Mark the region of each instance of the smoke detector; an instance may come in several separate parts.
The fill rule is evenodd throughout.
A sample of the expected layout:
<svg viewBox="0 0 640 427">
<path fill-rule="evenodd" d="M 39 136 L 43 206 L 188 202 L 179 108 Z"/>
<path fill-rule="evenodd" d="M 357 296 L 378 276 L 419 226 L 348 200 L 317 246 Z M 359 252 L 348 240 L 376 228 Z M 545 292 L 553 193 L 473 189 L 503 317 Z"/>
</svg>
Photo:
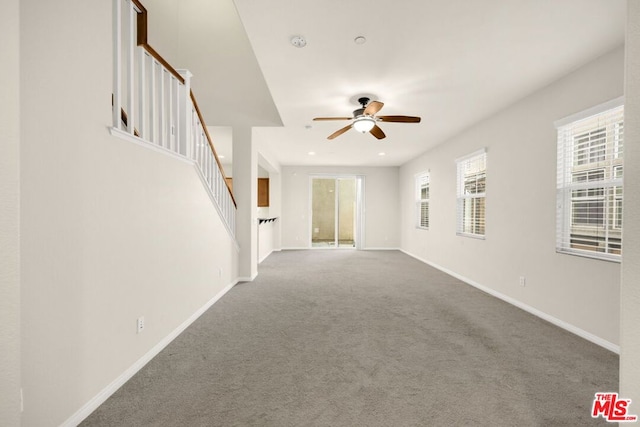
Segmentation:
<svg viewBox="0 0 640 427">
<path fill-rule="evenodd" d="M 305 38 L 299 35 L 297 36 L 292 37 L 290 41 L 292 45 L 296 47 L 301 48 L 305 47 L 307 43 Z"/>
</svg>

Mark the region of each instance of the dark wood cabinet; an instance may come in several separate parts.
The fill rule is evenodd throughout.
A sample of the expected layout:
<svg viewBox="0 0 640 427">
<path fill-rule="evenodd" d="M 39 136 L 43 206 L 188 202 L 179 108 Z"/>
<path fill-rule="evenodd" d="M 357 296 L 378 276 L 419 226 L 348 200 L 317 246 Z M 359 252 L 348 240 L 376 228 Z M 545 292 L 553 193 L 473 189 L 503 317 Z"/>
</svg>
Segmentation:
<svg viewBox="0 0 640 427">
<path fill-rule="evenodd" d="M 256 205 L 259 207 L 269 207 L 269 178 L 258 178 L 257 193 L 258 204 Z"/>
<path fill-rule="evenodd" d="M 257 207 L 269 207 L 269 178 L 258 178 L 257 189 Z M 233 178 L 225 178 L 229 187 L 233 192 Z"/>
</svg>

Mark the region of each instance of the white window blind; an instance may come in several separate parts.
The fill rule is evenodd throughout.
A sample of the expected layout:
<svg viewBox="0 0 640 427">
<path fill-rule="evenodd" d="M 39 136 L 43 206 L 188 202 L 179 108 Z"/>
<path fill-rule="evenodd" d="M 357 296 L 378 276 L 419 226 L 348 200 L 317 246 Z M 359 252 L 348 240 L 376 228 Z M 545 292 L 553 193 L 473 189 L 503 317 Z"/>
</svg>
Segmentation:
<svg viewBox="0 0 640 427">
<path fill-rule="evenodd" d="M 558 126 L 557 179 L 557 223 L 556 248 L 560 252 L 619 261 L 622 247 L 623 160 L 624 110 L 621 105 Z"/>
<path fill-rule="evenodd" d="M 457 234 L 478 237 L 483 237 L 485 234 L 485 204 L 486 182 L 486 153 L 484 149 L 465 157 L 457 160 Z"/>
<path fill-rule="evenodd" d="M 416 218 L 417 216 L 416 226 L 419 228 L 429 229 L 429 215 L 430 179 L 428 171 L 416 175 Z"/>
</svg>

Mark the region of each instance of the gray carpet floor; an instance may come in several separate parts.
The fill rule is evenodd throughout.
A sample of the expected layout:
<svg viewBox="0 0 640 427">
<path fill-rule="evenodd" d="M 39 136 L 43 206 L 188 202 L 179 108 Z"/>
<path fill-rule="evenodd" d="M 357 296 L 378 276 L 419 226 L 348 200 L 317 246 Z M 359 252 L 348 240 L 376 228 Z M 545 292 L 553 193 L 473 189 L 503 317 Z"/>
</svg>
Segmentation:
<svg viewBox="0 0 640 427">
<path fill-rule="evenodd" d="M 601 418 L 591 419 L 591 407 L 595 392 L 618 390 L 618 356 L 465 284 L 398 251 L 354 251 L 314 250 L 275 252 L 260 265 L 258 278 L 250 283 L 240 283 L 230 291 L 83 422 L 83 426 L 551 426 L 609 425 Z"/>
</svg>

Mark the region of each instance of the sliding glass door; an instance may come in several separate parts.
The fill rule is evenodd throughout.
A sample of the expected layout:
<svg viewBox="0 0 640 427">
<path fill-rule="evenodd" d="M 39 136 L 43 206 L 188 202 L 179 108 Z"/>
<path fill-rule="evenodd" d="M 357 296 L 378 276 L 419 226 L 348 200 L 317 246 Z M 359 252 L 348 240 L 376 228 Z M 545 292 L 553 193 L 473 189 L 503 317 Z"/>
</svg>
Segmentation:
<svg viewBox="0 0 640 427">
<path fill-rule="evenodd" d="M 311 184 L 312 223 L 311 242 L 311 247 L 338 248 L 358 248 L 359 228 L 359 216 L 361 201 L 361 187 L 362 177 L 312 177 Z"/>
</svg>

